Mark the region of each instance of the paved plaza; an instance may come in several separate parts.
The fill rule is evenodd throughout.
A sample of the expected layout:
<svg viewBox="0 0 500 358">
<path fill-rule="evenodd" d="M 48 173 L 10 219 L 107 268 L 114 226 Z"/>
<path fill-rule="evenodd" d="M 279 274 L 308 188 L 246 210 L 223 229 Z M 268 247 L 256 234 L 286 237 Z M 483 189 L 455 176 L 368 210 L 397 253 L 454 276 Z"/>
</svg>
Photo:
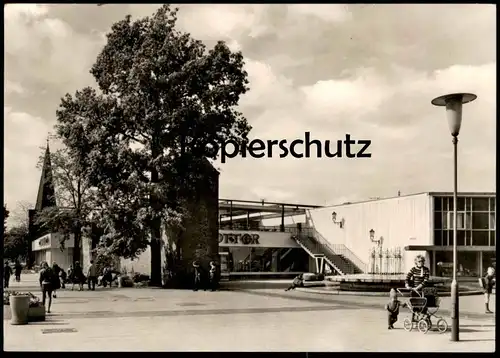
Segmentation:
<svg viewBox="0 0 500 358">
<path fill-rule="evenodd" d="M 493 352 L 495 347 L 495 315 L 484 315 L 482 296 L 461 296 L 461 343 L 449 342 L 450 333 L 441 334 L 433 331 L 423 334 L 417 331 L 407 332 L 402 329 L 402 321 L 408 312 L 403 308 L 395 330 L 387 330 L 386 317 L 383 307 L 386 301 L 385 297 L 324 295 L 293 291 L 287 292 L 277 288 L 257 289 L 245 289 L 213 292 L 157 289 L 151 288 L 100 288 L 95 291 L 78 291 L 62 290 L 53 304 L 53 313 L 47 316 L 47 321 L 23 326 L 11 326 L 8 317 L 4 317 L 4 350 L 14 351 L 241 351 L 446 351 Z M 25 275 L 21 284 L 13 283 L 11 289 L 37 291 L 35 276 Z M 449 298 L 443 298 L 442 311 L 449 323 Z"/>
</svg>

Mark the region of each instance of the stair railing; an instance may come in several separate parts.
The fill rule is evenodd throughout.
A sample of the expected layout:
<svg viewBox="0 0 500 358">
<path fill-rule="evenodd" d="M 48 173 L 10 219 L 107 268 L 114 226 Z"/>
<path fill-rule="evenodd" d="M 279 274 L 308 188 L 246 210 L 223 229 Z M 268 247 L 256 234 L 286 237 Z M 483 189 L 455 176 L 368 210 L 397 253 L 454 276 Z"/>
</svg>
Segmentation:
<svg viewBox="0 0 500 358">
<path fill-rule="evenodd" d="M 369 266 L 360 259 L 348 248 L 343 244 L 333 244 L 328 241 L 319 231 L 314 228 L 314 223 L 310 214 L 309 210 L 306 211 L 313 226 L 308 228 L 303 229 L 303 231 L 307 231 L 309 235 L 313 237 L 318 243 L 329 248 L 332 253 L 336 255 L 342 255 L 350 261 L 364 273 L 366 273 Z"/>
</svg>

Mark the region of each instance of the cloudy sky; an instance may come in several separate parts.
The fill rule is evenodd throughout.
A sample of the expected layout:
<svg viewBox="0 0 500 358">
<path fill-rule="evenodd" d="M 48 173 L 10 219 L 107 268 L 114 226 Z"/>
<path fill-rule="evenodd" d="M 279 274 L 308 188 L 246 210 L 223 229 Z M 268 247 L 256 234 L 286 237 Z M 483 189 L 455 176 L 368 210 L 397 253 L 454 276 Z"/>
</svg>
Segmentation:
<svg viewBox="0 0 500 358">
<path fill-rule="evenodd" d="M 227 198 L 278 201 L 322 205 L 369 198 L 428 191 L 452 191 L 452 145 L 444 110 L 429 104 L 434 97 L 451 92 L 471 92 L 478 95 L 478 100 L 465 106 L 459 145 L 459 191 L 495 191 L 496 26 L 494 5 L 181 5 L 178 26 L 211 46 L 218 40 L 225 40 L 232 48 L 241 50 L 246 59 L 251 89 L 241 102 L 241 110 L 253 127 L 251 138 L 274 139 L 302 138 L 307 130 L 316 139 L 343 140 L 347 132 L 355 139 L 371 139 L 372 159 L 328 158 L 316 159 L 274 158 L 270 159 L 234 158 L 224 164 L 216 163 L 221 172 L 220 197 Z M 36 168 L 37 157 L 55 121 L 55 113 L 62 95 L 95 83 L 89 71 L 112 24 L 130 14 L 136 18 L 152 14 L 159 5 L 7 5 L 5 9 L 4 164 L 4 200 L 11 209 L 20 201 L 35 202 L 40 173 Z"/>
</svg>

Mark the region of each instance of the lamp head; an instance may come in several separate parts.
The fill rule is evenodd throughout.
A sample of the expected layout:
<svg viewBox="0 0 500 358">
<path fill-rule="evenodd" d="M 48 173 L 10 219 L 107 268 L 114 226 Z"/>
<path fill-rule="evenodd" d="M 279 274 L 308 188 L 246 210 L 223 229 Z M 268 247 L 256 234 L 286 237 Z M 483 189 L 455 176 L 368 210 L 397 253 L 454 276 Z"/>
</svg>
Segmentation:
<svg viewBox="0 0 500 358">
<path fill-rule="evenodd" d="M 336 222 L 337 214 L 336 212 L 332 212 L 332 221 Z"/>
<path fill-rule="evenodd" d="M 371 240 L 372 239 L 373 239 L 375 235 L 375 232 L 372 228 L 369 232 Z"/>
<path fill-rule="evenodd" d="M 432 100 L 431 103 L 436 106 L 442 106 L 446 107 L 446 112 L 449 126 L 451 134 L 455 137 L 459 134 L 461 125 L 462 117 L 462 105 L 473 101 L 478 97 L 474 94 L 466 93 L 455 93 L 453 94 L 443 95 Z"/>
</svg>

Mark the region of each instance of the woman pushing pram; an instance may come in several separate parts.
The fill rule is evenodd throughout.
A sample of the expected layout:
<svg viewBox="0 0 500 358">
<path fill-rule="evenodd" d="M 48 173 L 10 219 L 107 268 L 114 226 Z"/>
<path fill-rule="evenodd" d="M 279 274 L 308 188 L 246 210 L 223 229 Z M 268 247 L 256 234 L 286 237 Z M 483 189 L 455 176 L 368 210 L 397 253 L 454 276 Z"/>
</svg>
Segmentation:
<svg viewBox="0 0 500 358">
<path fill-rule="evenodd" d="M 435 315 L 439 309 L 439 299 L 435 288 L 429 285 L 430 270 L 425 265 L 425 259 L 422 255 L 418 255 L 415 259 L 415 266 L 411 268 L 406 277 L 405 284 L 405 290 L 398 289 L 399 293 L 404 296 L 403 291 L 409 291 L 410 297 L 406 303 L 412 314 L 411 319 L 407 318 L 404 321 L 404 330 L 411 331 L 416 322 L 418 330 L 424 333 L 428 332 L 432 325 L 431 317 L 433 316 L 438 319 L 436 324 L 439 331 L 443 333 L 447 330 L 448 326 L 446 321 L 441 317 Z"/>
</svg>

